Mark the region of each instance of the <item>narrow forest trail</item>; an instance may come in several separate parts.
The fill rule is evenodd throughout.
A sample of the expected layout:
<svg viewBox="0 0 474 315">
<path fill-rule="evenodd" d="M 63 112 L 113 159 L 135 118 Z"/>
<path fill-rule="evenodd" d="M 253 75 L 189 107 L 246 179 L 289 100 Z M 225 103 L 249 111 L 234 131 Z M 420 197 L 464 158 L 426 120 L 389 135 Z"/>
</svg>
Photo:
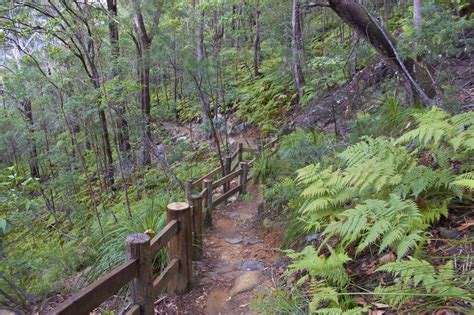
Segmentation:
<svg viewBox="0 0 474 315">
<path fill-rule="evenodd" d="M 277 226 L 273 226 L 264 228 L 258 216 L 258 209 L 263 200 L 262 193 L 256 185 L 249 184 L 247 198 L 230 198 L 228 203 L 215 209 L 213 213 L 213 227 L 208 230 L 204 238 L 204 256 L 202 261 L 195 263 L 194 268 L 193 290 L 187 294 L 168 298 L 158 301 L 157 310 L 159 314 L 257 314 L 250 309 L 250 303 L 260 295 L 278 286 L 276 274 L 282 266 L 281 256 L 277 250 L 280 246 L 281 231 Z"/>
</svg>

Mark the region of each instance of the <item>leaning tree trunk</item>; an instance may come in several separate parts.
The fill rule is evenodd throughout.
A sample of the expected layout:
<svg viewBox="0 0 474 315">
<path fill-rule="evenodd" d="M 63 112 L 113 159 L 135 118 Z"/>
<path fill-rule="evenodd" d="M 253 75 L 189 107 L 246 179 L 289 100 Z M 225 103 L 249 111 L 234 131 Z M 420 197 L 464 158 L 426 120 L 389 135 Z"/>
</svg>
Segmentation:
<svg viewBox="0 0 474 315">
<path fill-rule="evenodd" d="M 337 15 L 369 42 L 377 51 L 398 67 L 401 72 L 405 74 L 412 86 L 421 98 L 428 102 L 436 95 L 436 91 L 430 75 L 427 69 L 421 64 L 410 58 L 401 58 L 396 49 L 396 40 L 375 21 L 364 7 L 353 0 L 329 0 L 329 5 Z"/>
</svg>

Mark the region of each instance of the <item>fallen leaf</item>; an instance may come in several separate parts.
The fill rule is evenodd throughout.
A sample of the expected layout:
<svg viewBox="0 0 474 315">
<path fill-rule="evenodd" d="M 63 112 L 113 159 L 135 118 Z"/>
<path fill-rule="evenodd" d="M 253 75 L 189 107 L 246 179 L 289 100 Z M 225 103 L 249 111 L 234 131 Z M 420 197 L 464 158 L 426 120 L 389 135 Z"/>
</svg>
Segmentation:
<svg viewBox="0 0 474 315">
<path fill-rule="evenodd" d="M 364 307 L 368 304 L 364 298 L 362 297 L 355 297 L 354 300 L 358 305 L 362 305 Z"/>
<path fill-rule="evenodd" d="M 389 305 L 381 303 L 373 303 L 374 306 L 378 308 L 376 309 L 385 309 L 389 307 Z"/>
<path fill-rule="evenodd" d="M 383 256 L 378 260 L 381 265 L 382 265 L 395 261 L 396 257 L 392 252 L 389 252 L 389 253 Z"/>
<path fill-rule="evenodd" d="M 461 231 L 462 231 L 469 228 L 470 227 L 474 225 L 474 220 L 471 220 L 463 224 L 456 228 L 456 230 Z"/>
</svg>

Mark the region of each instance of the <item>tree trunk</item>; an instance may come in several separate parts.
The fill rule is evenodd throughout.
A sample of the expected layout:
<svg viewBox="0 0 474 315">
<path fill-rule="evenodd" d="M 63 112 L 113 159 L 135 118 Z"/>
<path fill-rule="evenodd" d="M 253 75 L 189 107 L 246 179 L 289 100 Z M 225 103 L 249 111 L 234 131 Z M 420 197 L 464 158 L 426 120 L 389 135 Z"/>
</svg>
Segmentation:
<svg viewBox="0 0 474 315">
<path fill-rule="evenodd" d="M 413 5 L 413 23 L 416 30 L 418 34 L 421 34 L 422 26 L 422 14 L 423 0 L 414 0 Z"/>
<path fill-rule="evenodd" d="M 259 73 L 259 68 L 261 60 L 261 51 L 260 30 L 260 13 L 259 0 L 256 1 L 255 23 L 255 36 L 253 48 L 254 48 L 253 54 L 254 68 L 254 75 L 257 77 L 261 75 L 260 71 Z"/>
<path fill-rule="evenodd" d="M 33 178 L 40 178 L 40 174 L 38 162 L 38 156 L 35 137 L 33 116 L 31 100 L 28 99 L 23 102 L 23 108 L 24 114 L 28 124 L 28 131 L 30 135 L 29 143 L 30 145 L 29 158 L 30 176 Z"/>
<path fill-rule="evenodd" d="M 293 72 L 295 84 L 298 94 L 300 102 L 301 102 L 303 94 L 303 86 L 305 82 L 302 69 L 303 47 L 303 41 L 301 28 L 300 13 L 300 7 L 299 0 L 293 0 L 292 7 L 292 31 L 293 39 L 292 43 L 293 67 Z"/>
<path fill-rule="evenodd" d="M 379 25 L 375 23 L 374 19 L 368 14 L 367 10 L 354 0 L 329 0 L 329 4 L 333 11 L 363 37 L 367 39 L 370 44 L 381 54 L 398 67 L 401 72 L 405 74 L 412 86 L 421 97 L 427 102 L 436 95 L 436 91 L 430 75 L 425 67 L 418 63 L 414 60 L 409 58 L 402 59 L 396 50 L 396 40 L 386 31 Z"/>
<path fill-rule="evenodd" d="M 198 21 L 196 50 L 196 56 L 200 68 L 202 62 L 204 59 L 204 36 L 203 38 L 204 32 L 204 12 L 200 10 L 199 15 L 199 21 Z M 209 103 L 208 95 L 204 90 L 200 94 L 201 103 L 203 112 L 202 118 L 202 122 L 206 138 L 209 138 L 208 121 L 209 118 L 206 112 L 206 107 Z M 200 80 L 202 81 L 202 73 L 199 73 Z"/>
<path fill-rule="evenodd" d="M 153 144 L 151 136 L 150 119 L 151 107 L 150 84 L 150 68 L 149 59 L 147 56 L 152 40 L 147 34 L 143 18 L 140 7 L 136 5 L 135 10 L 135 15 L 134 17 L 136 30 L 138 35 L 139 71 L 141 89 L 140 96 L 140 101 L 144 122 L 142 137 L 142 152 L 141 161 L 143 165 L 149 165 L 151 162 L 151 149 Z"/>
<path fill-rule="evenodd" d="M 384 24 L 388 29 L 388 24 L 390 16 L 390 0 L 384 0 L 383 3 L 384 22 Z"/>
<path fill-rule="evenodd" d="M 109 31 L 111 46 L 112 56 L 113 60 L 112 73 L 112 77 L 121 76 L 120 70 L 118 64 L 118 59 L 120 55 L 119 40 L 119 33 L 117 23 L 115 19 L 117 18 L 117 0 L 107 0 L 107 8 L 111 17 L 109 21 Z M 118 120 L 117 124 L 119 128 L 118 129 L 118 141 L 119 147 L 122 152 L 129 152 L 131 148 L 129 140 L 128 123 L 125 117 L 125 109 L 123 104 L 118 104 L 117 108 Z"/>
</svg>

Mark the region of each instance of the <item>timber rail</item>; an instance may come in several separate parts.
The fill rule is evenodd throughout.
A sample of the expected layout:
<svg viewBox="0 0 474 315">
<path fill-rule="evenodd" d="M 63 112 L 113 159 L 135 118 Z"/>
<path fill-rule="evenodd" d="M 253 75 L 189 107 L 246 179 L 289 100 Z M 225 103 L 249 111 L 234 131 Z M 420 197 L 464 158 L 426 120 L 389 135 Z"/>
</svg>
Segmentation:
<svg viewBox="0 0 474 315">
<path fill-rule="evenodd" d="M 186 180 L 186 194 L 187 202 L 177 202 L 167 205 L 167 225 L 153 238 L 144 233 L 137 233 L 128 236 L 125 241 L 126 247 L 127 261 L 110 272 L 104 275 L 53 309 L 51 314 L 70 315 L 77 315 L 88 314 L 98 307 L 123 287 L 130 283 L 130 288 L 132 304 L 123 314 L 129 315 L 154 314 L 154 301 L 161 293 L 180 294 L 189 291 L 191 287 L 192 271 L 192 260 L 202 260 L 203 246 L 203 226 L 212 226 L 212 210 L 234 194 L 247 194 L 247 184 L 250 179 L 249 170 L 256 159 L 264 150 L 276 151 L 277 138 L 264 145 L 258 144 L 256 149 L 246 148 L 240 143 L 236 151 L 225 157 L 224 169 L 219 167 L 196 180 Z M 168 264 L 158 276 L 153 273 L 153 260 L 158 253 L 167 247 Z M 243 152 L 253 153 L 255 157 L 251 160 L 243 160 Z M 222 195 L 216 192 L 217 188 L 222 186 Z M 237 186 L 232 181 L 239 177 Z"/>
</svg>

